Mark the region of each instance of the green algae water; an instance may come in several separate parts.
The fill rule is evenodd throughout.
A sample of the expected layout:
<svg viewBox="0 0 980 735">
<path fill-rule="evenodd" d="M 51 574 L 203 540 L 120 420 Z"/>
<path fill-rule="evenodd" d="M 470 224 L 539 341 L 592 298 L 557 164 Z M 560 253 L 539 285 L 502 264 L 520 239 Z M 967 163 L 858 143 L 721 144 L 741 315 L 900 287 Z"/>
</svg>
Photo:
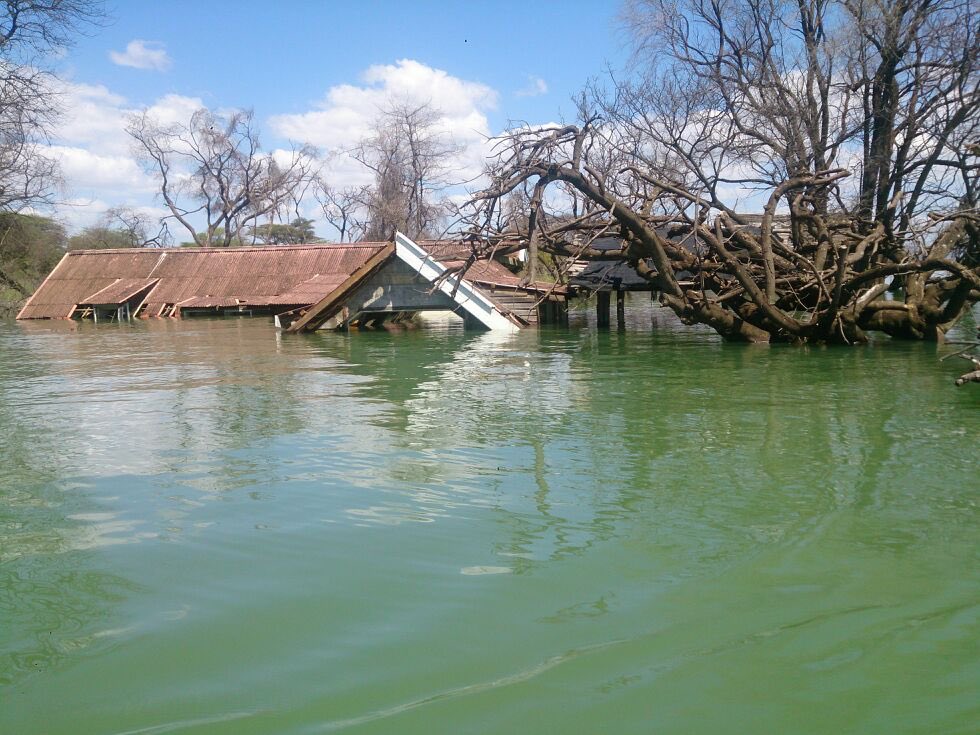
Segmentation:
<svg viewBox="0 0 980 735">
<path fill-rule="evenodd" d="M 570 328 L 526 332 L 510 337 L 465 333 L 453 325 L 410 332 L 280 336 L 266 320 L 153 321 L 119 325 L 0 324 L 0 733 L 16 735 L 438 733 L 975 733 L 980 727 L 980 568 L 978 564 L 980 386 L 952 386 L 963 364 L 938 361 L 936 346 L 885 341 L 854 349 L 735 346 L 648 309 L 633 309 L 626 331 L 599 333 L 579 314 Z"/>
</svg>

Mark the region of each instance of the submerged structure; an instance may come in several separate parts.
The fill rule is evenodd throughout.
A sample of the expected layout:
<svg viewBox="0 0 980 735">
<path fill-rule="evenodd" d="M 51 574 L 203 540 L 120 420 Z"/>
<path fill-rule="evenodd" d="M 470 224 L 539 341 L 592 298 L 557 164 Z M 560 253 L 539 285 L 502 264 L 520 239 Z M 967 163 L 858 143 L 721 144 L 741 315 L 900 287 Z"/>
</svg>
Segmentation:
<svg viewBox="0 0 980 735">
<path fill-rule="evenodd" d="M 17 319 L 92 319 L 97 321 L 204 314 L 271 314 L 287 332 L 374 326 L 427 310 L 455 311 L 468 327 L 511 331 L 534 324 L 562 320 L 566 313 L 566 291 L 549 283 L 526 284 L 503 265 L 493 260 L 469 261 L 469 246 L 464 243 L 438 242 L 419 244 L 398 232 L 393 242 L 300 245 L 267 247 L 90 250 L 68 252 L 19 312 Z"/>
</svg>

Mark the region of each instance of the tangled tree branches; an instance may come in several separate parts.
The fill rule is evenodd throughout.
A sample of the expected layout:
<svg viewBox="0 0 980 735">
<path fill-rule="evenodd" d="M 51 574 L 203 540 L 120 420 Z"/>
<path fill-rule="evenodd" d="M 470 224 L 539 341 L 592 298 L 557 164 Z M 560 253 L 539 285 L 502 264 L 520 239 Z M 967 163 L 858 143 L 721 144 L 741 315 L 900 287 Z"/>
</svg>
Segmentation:
<svg viewBox="0 0 980 735">
<path fill-rule="evenodd" d="M 127 131 L 135 142 L 134 147 L 148 171 L 157 178 L 163 200 L 174 219 L 187 229 L 198 246 L 228 246 L 242 241 L 243 235 L 262 217 L 281 210 L 300 198 L 314 178 L 316 151 L 308 146 L 296 147 L 280 156 L 262 153 L 251 111 L 237 111 L 223 117 L 203 107 L 194 113 L 187 125 L 178 124 L 163 126 L 144 112 L 131 118 Z M 194 226 L 197 219 L 203 220 L 204 230 Z"/>
<path fill-rule="evenodd" d="M 516 130 L 498 140 L 498 156 L 489 170 L 491 185 L 471 201 L 464 217 L 470 233 L 488 243 L 508 234 L 500 216 L 509 197 L 524 191 L 529 200 L 522 236 L 557 254 L 571 254 L 598 232 L 614 229 L 623 237 L 622 255 L 661 290 L 661 300 L 685 321 L 708 324 L 730 340 L 860 343 L 871 329 L 906 338 L 937 339 L 980 294 L 977 193 L 979 164 L 973 143 L 980 138 L 977 31 L 966 2 L 783 0 L 652 0 L 632 4 L 629 19 L 642 65 L 634 76 L 582 96 L 580 125 Z M 745 215 L 744 199 L 761 212 Z"/>
<path fill-rule="evenodd" d="M 42 152 L 47 134 L 61 112 L 54 77 L 49 68 L 50 58 L 72 45 L 75 38 L 104 20 L 103 4 L 95 0 L 4 0 L 0 5 L 0 210 L 16 211 L 28 207 L 43 207 L 53 203 L 59 180 L 58 165 Z"/>
</svg>

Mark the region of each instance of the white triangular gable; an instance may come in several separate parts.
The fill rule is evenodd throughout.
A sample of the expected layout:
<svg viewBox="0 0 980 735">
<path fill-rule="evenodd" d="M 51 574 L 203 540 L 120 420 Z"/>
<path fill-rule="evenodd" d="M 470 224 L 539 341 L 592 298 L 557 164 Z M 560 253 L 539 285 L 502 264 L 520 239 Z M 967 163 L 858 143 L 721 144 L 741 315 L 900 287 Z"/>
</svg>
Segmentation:
<svg viewBox="0 0 980 735">
<path fill-rule="evenodd" d="M 501 312 L 497 306 L 471 283 L 455 274 L 445 277 L 447 268 L 435 260 L 426 250 L 402 233 L 396 232 L 395 236 L 396 256 L 431 284 L 439 280 L 437 288 L 452 299 L 461 309 L 491 330 L 515 332 L 519 331 L 519 326 Z"/>
</svg>

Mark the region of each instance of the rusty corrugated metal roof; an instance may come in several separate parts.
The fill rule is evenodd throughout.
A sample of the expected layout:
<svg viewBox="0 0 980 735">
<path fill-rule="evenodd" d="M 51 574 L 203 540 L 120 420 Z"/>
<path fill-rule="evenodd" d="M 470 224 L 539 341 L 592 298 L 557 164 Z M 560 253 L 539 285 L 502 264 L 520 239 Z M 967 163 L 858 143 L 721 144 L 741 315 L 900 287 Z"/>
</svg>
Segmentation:
<svg viewBox="0 0 980 735">
<path fill-rule="evenodd" d="M 501 264 L 494 261 L 479 260 L 472 263 L 466 271 L 464 278 L 472 282 L 511 287 L 515 288 L 521 286 L 521 279 Z M 448 267 L 460 267 L 466 264 L 464 259 L 443 259 L 437 258 L 442 264 Z"/>
<path fill-rule="evenodd" d="M 519 240 L 507 240 L 500 243 L 495 247 L 482 243 L 473 243 L 463 240 L 456 240 L 442 239 L 440 240 L 416 240 L 417 244 L 427 251 L 433 258 L 440 261 L 447 260 L 466 260 L 475 250 L 481 255 L 481 259 L 488 259 L 492 253 L 497 253 L 515 246 L 522 247 Z"/>
<path fill-rule="evenodd" d="M 104 305 L 113 304 L 122 304 L 157 283 L 159 279 L 153 278 L 149 279 L 143 278 L 134 279 L 130 278 L 121 278 L 111 285 L 80 300 L 80 304 Z"/>
<path fill-rule="evenodd" d="M 385 247 L 387 243 L 356 243 L 358 244 L 227 248 L 194 248 L 70 251 L 65 256 L 18 314 L 19 319 L 67 317 L 75 306 L 98 294 L 125 290 L 120 283 L 159 280 L 146 297 L 148 315 L 158 314 L 167 304 L 179 304 L 190 299 L 211 299 L 213 303 L 225 305 L 243 303 L 255 306 L 282 304 L 309 304 L 317 301 Z M 301 294 L 301 301 L 290 301 Z"/>
<path fill-rule="evenodd" d="M 501 262 L 484 256 L 471 263 L 464 276 L 465 279 L 476 284 L 495 288 L 518 289 L 541 293 L 549 292 L 563 295 L 568 291 L 565 287 L 545 282 L 526 283 Z M 422 240 L 417 243 L 435 259 L 447 267 L 462 267 L 473 253 L 473 245 L 469 242 L 457 240 Z M 514 242 L 501 243 L 501 248 L 514 244 Z M 481 252 L 485 252 L 485 246 L 480 245 Z"/>
<path fill-rule="evenodd" d="M 283 304 L 296 304 L 301 305 L 313 303 L 340 286 L 346 278 L 337 272 L 329 274 L 317 275 L 292 287 L 289 291 L 276 295 L 276 303 Z"/>
<path fill-rule="evenodd" d="M 524 283 L 521 278 L 513 273 L 505 266 L 495 261 L 478 260 L 470 264 L 464 275 L 464 279 L 482 286 L 519 290 L 542 293 L 551 292 L 557 294 L 566 294 L 567 288 L 546 282 Z M 446 267 L 461 267 L 465 265 L 465 260 L 447 260 L 439 260 Z"/>
<path fill-rule="evenodd" d="M 454 260 L 466 260 L 472 253 L 472 246 L 466 242 L 455 240 L 420 240 L 416 243 L 425 250 L 437 261 Z"/>
</svg>

